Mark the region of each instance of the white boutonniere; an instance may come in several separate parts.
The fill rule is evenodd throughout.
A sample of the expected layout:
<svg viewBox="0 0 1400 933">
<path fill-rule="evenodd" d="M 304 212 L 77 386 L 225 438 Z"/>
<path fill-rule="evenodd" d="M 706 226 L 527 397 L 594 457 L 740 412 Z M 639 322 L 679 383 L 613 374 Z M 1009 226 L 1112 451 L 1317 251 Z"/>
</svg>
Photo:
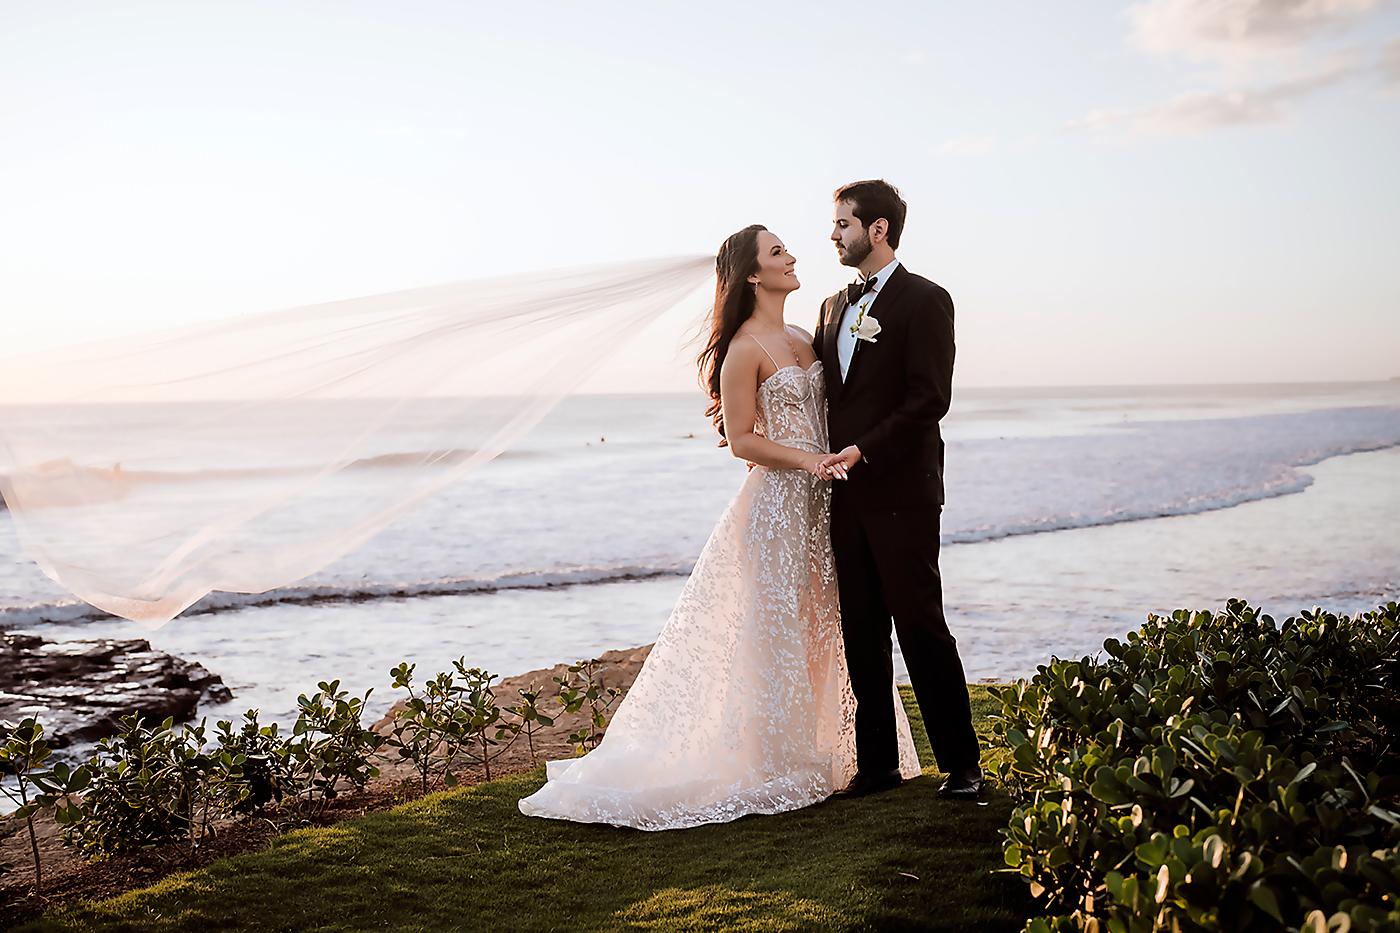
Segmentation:
<svg viewBox="0 0 1400 933">
<path fill-rule="evenodd" d="M 849 329 L 850 333 L 857 339 L 872 343 L 877 342 L 876 338 L 881 330 L 881 325 L 875 318 L 866 316 L 866 311 L 870 302 L 866 301 L 859 306 L 858 316 Z"/>
</svg>

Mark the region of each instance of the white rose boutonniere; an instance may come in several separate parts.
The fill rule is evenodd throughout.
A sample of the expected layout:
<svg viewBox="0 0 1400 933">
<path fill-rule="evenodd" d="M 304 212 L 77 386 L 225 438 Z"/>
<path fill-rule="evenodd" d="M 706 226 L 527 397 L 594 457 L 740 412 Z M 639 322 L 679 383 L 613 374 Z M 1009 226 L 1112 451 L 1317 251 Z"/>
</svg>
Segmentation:
<svg viewBox="0 0 1400 933">
<path fill-rule="evenodd" d="M 849 328 L 850 332 L 856 339 L 874 343 L 881 330 L 881 325 L 875 318 L 866 316 L 867 303 L 863 303 L 860 307 L 856 321 Z"/>
</svg>

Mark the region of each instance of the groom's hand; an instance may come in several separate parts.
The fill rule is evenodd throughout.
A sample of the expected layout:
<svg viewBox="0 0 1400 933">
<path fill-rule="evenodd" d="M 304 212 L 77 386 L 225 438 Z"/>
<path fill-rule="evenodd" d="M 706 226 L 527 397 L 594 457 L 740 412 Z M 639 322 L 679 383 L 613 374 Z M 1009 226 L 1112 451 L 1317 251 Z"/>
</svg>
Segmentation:
<svg viewBox="0 0 1400 933">
<path fill-rule="evenodd" d="M 862 460 L 862 454 L 857 446 L 851 445 L 841 451 L 826 458 L 822 462 L 822 466 L 834 476 L 845 480 L 849 470 Z"/>
</svg>

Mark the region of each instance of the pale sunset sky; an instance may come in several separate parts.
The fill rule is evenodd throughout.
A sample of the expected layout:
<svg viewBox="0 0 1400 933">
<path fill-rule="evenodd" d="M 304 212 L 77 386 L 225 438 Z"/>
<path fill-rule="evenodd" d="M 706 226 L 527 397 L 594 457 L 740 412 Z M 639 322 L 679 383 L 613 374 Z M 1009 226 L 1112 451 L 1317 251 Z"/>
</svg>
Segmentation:
<svg viewBox="0 0 1400 933">
<path fill-rule="evenodd" d="M 852 278 L 829 243 L 831 191 L 843 181 L 881 176 L 900 186 L 911 208 L 899 258 L 950 290 L 957 306 L 958 384 L 968 386 L 1376 380 L 1400 376 L 1400 4 L 1378 0 L 1148 0 L 1136 3 L 744 3 L 176 2 L 0 2 L 0 356 L 191 321 L 442 282 L 603 261 L 710 252 L 734 229 L 760 221 L 788 243 L 805 286 L 788 300 L 788 320 L 810 329 L 821 298 Z M 589 389 L 662 391 L 694 387 L 687 337 L 706 310 L 700 293 L 626 346 Z"/>
</svg>

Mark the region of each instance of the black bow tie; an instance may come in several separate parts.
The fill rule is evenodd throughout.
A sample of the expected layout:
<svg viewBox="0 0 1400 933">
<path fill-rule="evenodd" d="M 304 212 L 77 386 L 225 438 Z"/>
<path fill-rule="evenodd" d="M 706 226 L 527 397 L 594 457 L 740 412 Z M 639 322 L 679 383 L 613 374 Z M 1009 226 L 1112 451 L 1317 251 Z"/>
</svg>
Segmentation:
<svg viewBox="0 0 1400 933">
<path fill-rule="evenodd" d="M 878 276 L 873 276 L 848 284 L 847 291 L 848 303 L 853 305 L 864 295 L 874 289 L 877 281 Z"/>
</svg>

